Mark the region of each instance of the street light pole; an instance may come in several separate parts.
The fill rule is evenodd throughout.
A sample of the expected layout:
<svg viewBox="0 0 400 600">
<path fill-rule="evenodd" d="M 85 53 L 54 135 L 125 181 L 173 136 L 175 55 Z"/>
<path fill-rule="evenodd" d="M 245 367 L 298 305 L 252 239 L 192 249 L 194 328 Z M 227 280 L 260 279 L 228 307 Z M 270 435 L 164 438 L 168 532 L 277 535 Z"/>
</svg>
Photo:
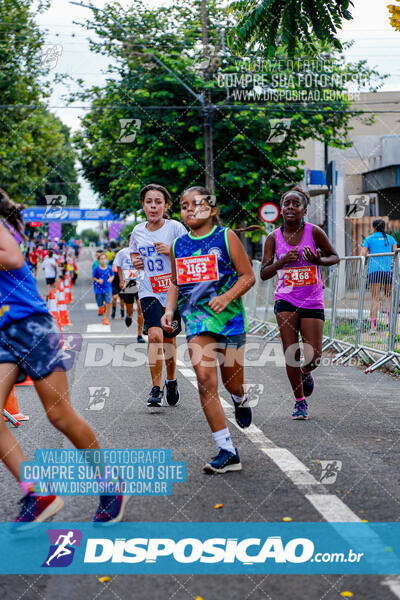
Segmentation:
<svg viewBox="0 0 400 600">
<path fill-rule="evenodd" d="M 214 107 L 211 100 L 211 94 L 210 90 L 206 88 L 203 94 L 203 110 L 204 120 L 203 124 L 204 130 L 205 162 L 205 177 L 206 187 L 211 194 L 215 195 L 214 168 L 212 127 Z M 202 32 L 203 56 L 206 66 L 203 72 L 203 77 L 205 82 L 210 81 L 210 73 L 209 69 L 210 63 L 208 40 L 207 4 L 206 0 L 201 0 L 201 18 Z"/>
</svg>

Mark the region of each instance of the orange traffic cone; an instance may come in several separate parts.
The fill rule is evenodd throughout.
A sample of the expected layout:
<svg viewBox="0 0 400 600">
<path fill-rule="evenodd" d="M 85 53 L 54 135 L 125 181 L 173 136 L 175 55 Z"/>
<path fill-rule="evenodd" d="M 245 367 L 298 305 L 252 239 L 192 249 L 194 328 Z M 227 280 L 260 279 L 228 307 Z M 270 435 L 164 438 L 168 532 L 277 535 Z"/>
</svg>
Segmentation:
<svg viewBox="0 0 400 600">
<path fill-rule="evenodd" d="M 64 285 L 65 291 L 65 300 L 66 304 L 70 304 L 72 301 L 71 286 L 71 281 L 69 273 L 67 273 L 65 277 Z"/>
<path fill-rule="evenodd" d="M 29 420 L 29 416 L 23 414 L 19 412 L 19 408 L 15 388 L 13 388 L 8 398 L 5 406 L 5 410 L 9 412 L 13 417 L 19 421 Z"/>
<path fill-rule="evenodd" d="M 49 296 L 48 307 L 49 311 L 55 319 L 57 323 L 59 330 L 62 336 L 62 325 L 57 305 L 56 295 L 56 291 L 54 287 L 50 292 Z"/>
<path fill-rule="evenodd" d="M 63 291 L 58 291 L 57 294 L 58 298 L 57 301 L 58 309 L 62 326 L 72 326 L 72 323 L 70 322 L 66 303 L 65 302 L 65 292 Z"/>
</svg>

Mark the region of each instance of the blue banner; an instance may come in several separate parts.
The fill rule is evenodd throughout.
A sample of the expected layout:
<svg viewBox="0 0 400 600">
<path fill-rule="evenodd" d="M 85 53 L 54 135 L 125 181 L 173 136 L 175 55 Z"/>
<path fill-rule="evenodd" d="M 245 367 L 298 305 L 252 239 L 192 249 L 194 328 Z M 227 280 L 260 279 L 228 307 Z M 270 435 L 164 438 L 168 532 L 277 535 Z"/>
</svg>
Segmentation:
<svg viewBox="0 0 400 600">
<path fill-rule="evenodd" d="M 23 531 L 10 523 L 0 523 L 0 573 L 5 574 L 84 574 L 95 573 L 120 574 L 400 574 L 400 523 L 272 523 L 258 522 L 197 523 L 179 522 L 143 523 L 125 522 L 106 527 L 82 522 L 53 522 L 34 525 L 32 529 Z"/>
<path fill-rule="evenodd" d="M 83 220 L 94 221 L 119 221 L 121 216 L 113 214 L 111 210 L 107 209 L 82 209 L 78 207 L 58 206 L 51 205 L 49 206 L 36 206 L 27 208 L 22 212 L 24 221 L 28 222 L 32 221 L 51 222 L 71 222 Z"/>
</svg>

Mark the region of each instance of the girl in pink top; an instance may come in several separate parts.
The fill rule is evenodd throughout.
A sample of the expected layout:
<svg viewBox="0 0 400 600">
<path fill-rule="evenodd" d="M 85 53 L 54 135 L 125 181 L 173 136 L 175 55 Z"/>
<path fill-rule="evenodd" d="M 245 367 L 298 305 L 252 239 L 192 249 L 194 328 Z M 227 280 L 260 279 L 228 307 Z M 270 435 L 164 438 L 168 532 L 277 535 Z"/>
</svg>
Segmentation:
<svg viewBox="0 0 400 600">
<path fill-rule="evenodd" d="M 275 312 L 281 336 L 285 357 L 287 374 L 295 397 L 295 407 L 292 415 L 292 419 L 308 419 L 306 396 L 310 396 L 314 389 L 314 381 L 311 373 L 318 365 L 322 350 L 322 340 L 324 321 L 324 310 L 323 287 L 318 265 L 328 266 L 336 264 L 340 259 L 323 230 L 312 224 L 303 222 L 310 198 L 308 193 L 297 186 L 281 196 L 281 211 L 284 223 L 281 228 L 277 229 L 268 236 L 265 244 L 260 276 L 262 280 L 270 279 L 278 272 L 278 282 L 275 295 Z M 304 361 L 300 367 L 299 333 L 301 334 L 304 346 Z"/>
</svg>

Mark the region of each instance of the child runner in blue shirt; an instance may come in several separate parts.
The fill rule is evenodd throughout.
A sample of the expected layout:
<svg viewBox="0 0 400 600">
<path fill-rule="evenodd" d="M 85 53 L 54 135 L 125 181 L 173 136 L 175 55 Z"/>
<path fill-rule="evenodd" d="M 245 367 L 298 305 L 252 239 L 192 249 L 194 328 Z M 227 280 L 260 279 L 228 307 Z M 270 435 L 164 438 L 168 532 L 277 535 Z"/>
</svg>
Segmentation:
<svg viewBox="0 0 400 600">
<path fill-rule="evenodd" d="M 0 223 L 0 409 L 3 409 L 15 383 L 24 381 L 28 375 L 33 382 L 50 422 L 78 449 L 99 449 L 99 444 L 94 433 L 85 420 L 76 413 L 70 401 L 61 337 L 56 323 L 38 292 L 35 281 L 15 240 L 4 224 Z M 24 495 L 21 501 L 21 510 L 16 519 L 20 527 L 27 527 L 31 523 L 45 521 L 60 510 L 64 503 L 62 498 L 54 495 L 40 496 L 35 493 L 34 482 L 20 480 L 20 466 L 26 459 L 20 446 L 2 418 L 0 418 L 0 458 L 19 483 Z M 121 520 L 128 496 L 118 495 L 100 495 L 100 502 L 94 520 L 99 523 L 107 523 Z M 4 205 L 13 207 L 13 225 L 22 233 L 24 227 L 19 207 L 9 200 L 5 192 L 0 189 L 0 215 L 9 217 Z"/>
<path fill-rule="evenodd" d="M 105 252 L 99 255 L 99 265 L 93 269 L 92 276 L 96 301 L 99 308 L 98 314 L 101 315 L 105 314 L 103 322 L 104 325 L 109 325 L 108 316 L 111 308 L 112 292 L 112 282 L 114 278 L 114 274 L 110 265 L 108 265 L 108 260 Z"/>
</svg>

